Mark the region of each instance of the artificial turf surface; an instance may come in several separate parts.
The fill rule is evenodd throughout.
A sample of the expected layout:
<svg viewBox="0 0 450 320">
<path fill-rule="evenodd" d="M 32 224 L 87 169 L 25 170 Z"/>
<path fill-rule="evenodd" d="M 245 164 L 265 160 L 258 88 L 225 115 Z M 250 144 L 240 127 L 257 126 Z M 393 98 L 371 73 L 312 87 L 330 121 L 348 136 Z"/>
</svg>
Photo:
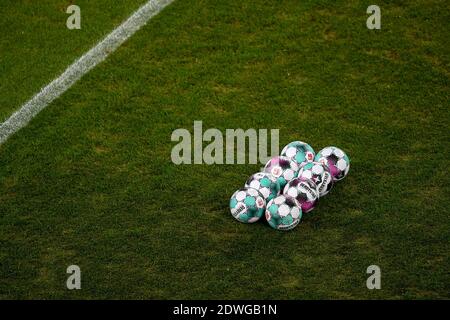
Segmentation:
<svg viewBox="0 0 450 320">
<path fill-rule="evenodd" d="M 0 147 L 0 298 L 73 298 L 254 299 L 376 298 L 399 299 L 450 298 L 449 150 L 450 5 L 444 1 L 378 1 L 382 11 L 382 30 L 366 29 L 366 1 L 204 1 L 180 0 L 173 3 L 102 63 L 42 112 L 27 126 Z M 174 165 L 171 161 L 171 133 L 178 128 L 192 129 L 194 120 L 203 120 L 203 128 L 257 128 L 280 128 L 280 147 L 293 140 L 308 141 L 317 151 L 330 144 L 343 148 L 352 160 L 350 172 L 292 232 L 276 232 L 263 222 L 252 225 L 238 224 L 228 212 L 228 199 L 260 165 Z M 82 10 L 82 30 L 72 31 L 65 29 L 67 1 L 45 1 L 36 3 L 29 1 L 3 1 L 0 5 L 0 109 L 1 121 L 146 1 L 129 1 L 119 4 L 113 1 L 77 1 Z M 66 267 L 76 263 L 82 270 L 82 290 L 66 290 Z M 366 289 L 366 267 L 375 264 L 382 268 L 382 290 Z"/>
</svg>

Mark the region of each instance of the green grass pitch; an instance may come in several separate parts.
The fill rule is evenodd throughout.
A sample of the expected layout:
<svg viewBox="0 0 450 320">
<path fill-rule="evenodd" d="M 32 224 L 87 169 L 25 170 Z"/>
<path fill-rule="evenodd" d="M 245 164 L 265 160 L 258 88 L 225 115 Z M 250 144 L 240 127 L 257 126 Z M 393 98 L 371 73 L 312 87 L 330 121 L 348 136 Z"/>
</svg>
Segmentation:
<svg viewBox="0 0 450 320">
<path fill-rule="evenodd" d="M 0 147 L 0 298 L 88 299 L 93 298 L 178 299 L 427 299 L 450 298 L 450 208 L 449 189 L 450 7 L 447 1 L 376 1 L 381 9 L 381 30 L 366 29 L 367 8 L 374 1 L 305 1 L 176 0 L 118 49 Z M 340 146 L 353 160 L 348 177 L 331 191 L 295 230 L 277 233 L 264 223 L 249 225 L 237 223 L 228 211 L 228 199 L 260 165 L 175 165 L 170 161 L 172 131 L 180 127 L 191 130 L 195 120 L 202 120 L 204 128 L 280 128 L 280 147 L 295 139 L 309 142 L 317 151 L 328 145 Z M 24 1 L 2 0 L 0 6 L 0 118 L 1 122 L 143 4 L 145 0 L 109 1 L 76 0 L 82 11 L 82 30 L 67 30 L 66 25 L 68 0 Z M 66 289 L 66 267 L 73 264 L 81 266 L 82 290 Z M 367 290 L 367 266 L 379 265 L 382 273 L 382 290 Z"/>
</svg>

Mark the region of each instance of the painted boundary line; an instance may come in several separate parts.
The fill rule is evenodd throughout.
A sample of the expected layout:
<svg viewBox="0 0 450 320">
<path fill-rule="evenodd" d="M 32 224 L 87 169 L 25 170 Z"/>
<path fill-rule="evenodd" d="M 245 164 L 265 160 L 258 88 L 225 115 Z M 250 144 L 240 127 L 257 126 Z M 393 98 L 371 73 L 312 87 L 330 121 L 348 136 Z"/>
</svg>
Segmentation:
<svg viewBox="0 0 450 320">
<path fill-rule="evenodd" d="M 67 90 L 83 76 L 101 62 L 105 60 L 109 54 L 113 52 L 153 17 L 159 13 L 162 9 L 175 0 L 150 0 L 141 7 L 124 22 L 101 41 L 67 68 L 61 75 L 50 83 L 15 112 L 4 122 L 0 124 L 0 145 L 4 143 L 9 137 L 27 125 L 36 115 Z"/>
</svg>

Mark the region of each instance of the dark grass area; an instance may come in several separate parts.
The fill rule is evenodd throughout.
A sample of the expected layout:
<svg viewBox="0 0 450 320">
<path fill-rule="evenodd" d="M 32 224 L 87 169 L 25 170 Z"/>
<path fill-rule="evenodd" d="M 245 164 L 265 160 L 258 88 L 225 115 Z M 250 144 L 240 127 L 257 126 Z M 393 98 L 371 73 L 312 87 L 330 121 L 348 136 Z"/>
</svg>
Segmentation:
<svg viewBox="0 0 450 320">
<path fill-rule="evenodd" d="M 12 112 L 53 79 L 57 77 L 73 62 L 93 46 L 141 5 L 146 0 L 131 0 L 123 1 L 101 0 L 92 1 L 84 0 L 71 1 L 61 0 L 41 0 L 37 1 L 25 0 L 1 0 L 0 8 L 0 121 L 4 121 Z M 65 11 L 70 4 L 77 4 L 81 9 L 82 31 L 66 29 L 66 21 L 69 16 Z"/>
<path fill-rule="evenodd" d="M 382 29 L 374 32 L 365 27 L 367 3 L 356 1 L 176 1 L 108 59 L 79 82 L 0 148 L 0 298 L 237 298 L 250 299 L 381 298 L 396 299 L 449 298 L 449 181 L 448 177 L 449 79 L 449 5 L 444 1 L 381 1 Z M 228 212 L 228 199 L 260 165 L 173 165 L 170 160 L 172 131 L 177 128 L 192 128 L 194 120 L 202 120 L 204 128 L 280 128 L 280 147 L 293 140 L 308 141 L 317 151 L 330 144 L 343 148 L 353 161 L 349 174 L 294 231 L 285 233 L 275 231 L 263 222 L 250 226 L 237 223 Z M 67 265 L 78 264 L 82 271 L 82 291 L 68 291 L 65 287 Z M 382 269 L 382 290 L 370 291 L 366 288 L 366 268 L 374 263 Z M 57 70 L 73 57 L 61 51 L 60 65 L 52 67 Z M 24 69 L 41 70 L 32 61 L 19 61 Z M 98 40 L 85 35 L 86 47 Z M 11 85 L 7 74 L 3 74 L 1 82 Z M 0 101 L 8 101 L 5 91 L 0 91 Z M 16 102 L 26 99 L 23 94 L 11 98 Z M 21 51 L 19 42 L 9 52 Z M 35 78 L 30 87 L 45 78 Z M 54 46 L 52 38 L 45 45 Z"/>
</svg>

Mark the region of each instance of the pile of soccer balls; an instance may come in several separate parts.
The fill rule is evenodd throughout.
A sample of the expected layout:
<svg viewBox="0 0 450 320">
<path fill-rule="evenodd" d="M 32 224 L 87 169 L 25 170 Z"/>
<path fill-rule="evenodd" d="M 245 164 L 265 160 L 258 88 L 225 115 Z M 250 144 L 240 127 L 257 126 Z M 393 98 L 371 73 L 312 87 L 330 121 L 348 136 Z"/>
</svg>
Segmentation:
<svg viewBox="0 0 450 320">
<path fill-rule="evenodd" d="M 272 228 L 279 230 L 290 230 L 297 226 L 301 219 L 303 214 L 309 212 L 315 208 L 319 198 L 325 196 L 332 188 L 334 183 L 343 179 L 348 173 L 350 166 L 350 161 L 348 157 L 341 149 L 332 146 L 324 148 L 317 155 L 309 144 L 299 141 L 293 141 L 283 148 L 281 155 L 271 158 L 265 166 L 264 171 L 252 175 L 247 181 L 244 188 L 237 190 L 230 199 L 230 207 L 231 213 L 239 222 L 252 223 L 258 221 L 264 214 L 267 221 Z"/>
</svg>

